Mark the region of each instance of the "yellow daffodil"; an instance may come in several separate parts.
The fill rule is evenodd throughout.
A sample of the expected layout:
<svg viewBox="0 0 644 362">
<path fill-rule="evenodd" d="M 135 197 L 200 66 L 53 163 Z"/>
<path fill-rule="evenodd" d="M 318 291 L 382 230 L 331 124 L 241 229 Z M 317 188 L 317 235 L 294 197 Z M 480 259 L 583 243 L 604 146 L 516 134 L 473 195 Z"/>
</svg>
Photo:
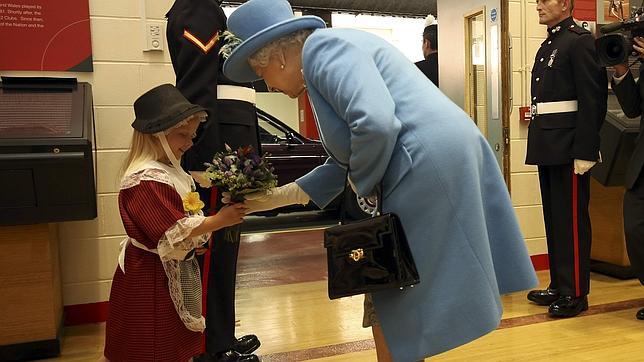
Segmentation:
<svg viewBox="0 0 644 362">
<path fill-rule="evenodd" d="M 183 199 L 184 211 L 192 213 L 197 213 L 206 205 L 200 199 L 200 195 L 196 192 L 189 192 Z"/>
</svg>

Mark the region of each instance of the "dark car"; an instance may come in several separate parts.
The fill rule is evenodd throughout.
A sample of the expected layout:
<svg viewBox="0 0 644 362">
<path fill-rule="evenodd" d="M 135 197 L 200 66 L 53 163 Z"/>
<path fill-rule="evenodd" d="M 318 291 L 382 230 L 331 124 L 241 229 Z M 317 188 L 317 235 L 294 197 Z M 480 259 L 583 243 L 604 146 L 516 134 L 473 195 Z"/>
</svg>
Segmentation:
<svg viewBox="0 0 644 362">
<path fill-rule="evenodd" d="M 278 186 L 294 181 L 325 162 L 328 156 L 320 141 L 306 138 L 275 117 L 260 109 L 257 109 L 261 145 L 262 151 L 270 154 L 269 159 L 275 169 L 274 173 L 278 176 Z M 349 188 L 345 193 L 344 201 L 340 206 L 341 197 L 336 198 L 325 210 L 339 210 L 343 206 L 348 216 L 353 219 L 360 219 L 368 216 L 373 209 L 372 205 L 363 198 L 359 197 Z M 320 210 L 313 202 L 304 207 L 292 206 L 278 209 L 274 212 L 260 213 L 264 215 L 274 215 L 279 212 L 285 212 L 309 210 Z"/>
</svg>

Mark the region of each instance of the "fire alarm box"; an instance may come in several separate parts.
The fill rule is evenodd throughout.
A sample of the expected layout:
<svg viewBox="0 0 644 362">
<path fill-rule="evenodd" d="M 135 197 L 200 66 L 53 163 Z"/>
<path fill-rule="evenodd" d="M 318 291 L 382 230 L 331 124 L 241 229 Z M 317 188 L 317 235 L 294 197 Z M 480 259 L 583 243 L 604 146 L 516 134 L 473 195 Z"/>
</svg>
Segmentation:
<svg viewBox="0 0 644 362">
<path fill-rule="evenodd" d="M 529 123 L 531 120 L 531 107 L 529 106 L 524 106 L 519 108 L 519 112 L 520 122 L 525 123 Z"/>
</svg>

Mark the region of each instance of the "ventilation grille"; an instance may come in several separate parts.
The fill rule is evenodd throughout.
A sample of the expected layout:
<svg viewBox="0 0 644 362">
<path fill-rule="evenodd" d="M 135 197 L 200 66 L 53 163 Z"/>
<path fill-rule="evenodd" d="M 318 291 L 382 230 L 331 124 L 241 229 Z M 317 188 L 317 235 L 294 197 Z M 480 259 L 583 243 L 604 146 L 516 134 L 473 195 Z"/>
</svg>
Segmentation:
<svg viewBox="0 0 644 362">
<path fill-rule="evenodd" d="M 61 137 L 70 137 L 72 132 L 72 93 L 10 93 L 4 92 L 0 98 L 0 138 L 38 138 Z"/>
</svg>

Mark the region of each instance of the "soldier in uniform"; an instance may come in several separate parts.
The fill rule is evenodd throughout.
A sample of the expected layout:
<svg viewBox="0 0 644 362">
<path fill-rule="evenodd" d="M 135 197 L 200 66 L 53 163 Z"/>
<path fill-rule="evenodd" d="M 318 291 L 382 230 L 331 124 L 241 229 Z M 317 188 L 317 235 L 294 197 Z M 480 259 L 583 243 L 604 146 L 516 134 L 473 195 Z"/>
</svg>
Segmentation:
<svg viewBox="0 0 644 362">
<path fill-rule="evenodd" d="M 639 133 L 634 150 L 628 165 L 625 177 L 625 191 L 623 208 L 624 218 L 624 229 L 628 254 L 631 266 L 642 284 L 644 284 L 644 151 L 644 111 L 644 81 L 640 78 L 636 81 L 627 64 L 619 64 L 615 67 L 615 73 L 612 82 L 612 87 L 625 114 L 632 118 L 641 116 Z M 640 59 L 644 59 L 644 38 L 635 37 L 633 47 L 639 54 Z M 644 307 L 636 313 L 636 318 L 644 321 Z"/>
<path fill-rule="evenodd" d="M 200 105 L 209 111 L 209 120 L 199 126 L 194 145 L 184 156 L 184 169 L 191 171 L 201 171 L 205 169 L 204 162 L 211 162 L 214 153 L 224 150 L 224 143 L 234 148 L 250 145 L 260 152 L 254 89 L 251 84 L 238 84 L 224 77 L 222 70 L 223 60 L 219 54 L 224 38 L 221 34 L 226 30 L 226 17 L 218 0 L 176 0 L 168 13 L 167 40 L 171 59 L 176 76 L 176 86 L 190 102 Z M 201 359 L 223 361 L 259 361 L 258 357 L 252 354 L 261 344 L 255 335 L 247 335 L 239 338 L 235 338 L 235 284 L 239 242 L 231 243 L 222 240 L 223 231 L 213 234 L 210 253 L 204 254 L 210 257 L 207 279 L 206 326 L 206 355 Z M 211 189 L 197 187 L 206 205 L 206 209 L 212 212 L 222 207 L 218 197 L 211 197 Z"/>
<path fill-rule="evenodd" d="M 548 36 L 537 52 L 532 71 L 531 95 L 532 119 L 529 127 L 526 163 L 538 166 L 550 268 L 550 284 L 547 289 L 530 291 L 527 298 L 539 305 L 549 306 L 549 314 L 556 317 L 574 317 L 588 308 L 587 295 L 589 291 L 591 228 L 588 208 L 590 189 L 590 176 L 588 170 L 599 160 L 599 130 L 605 116 L 607 101 L 607 78 L 605 70 L 598 63 L 593 34 L 574 23 L 572 16 L 573 0 L 537 0 L 537 8 L 540 23 L 548 26 Z"/>
</svg>

